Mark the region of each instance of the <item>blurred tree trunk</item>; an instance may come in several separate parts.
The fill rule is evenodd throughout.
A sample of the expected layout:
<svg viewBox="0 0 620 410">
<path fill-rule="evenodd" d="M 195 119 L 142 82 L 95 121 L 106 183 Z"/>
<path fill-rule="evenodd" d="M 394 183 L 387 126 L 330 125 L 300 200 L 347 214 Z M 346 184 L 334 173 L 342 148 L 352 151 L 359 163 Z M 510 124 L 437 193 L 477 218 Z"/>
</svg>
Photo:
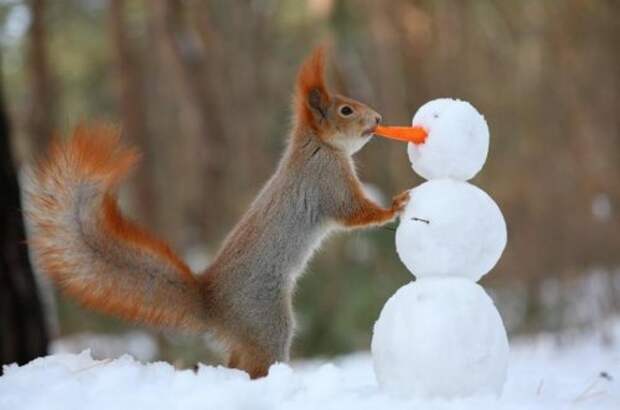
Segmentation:
<svg viewBox="0 0 620 410">
<path fill-rule="evenodd" d="M 124 14 L 126 2 L 122 0 L 110 0 L 109 15 L 112 49 L 119 81 L 118 85 L 123 134 L 145 154 L 133 180 L 133 189 L 132 208 L 138 213 L 141 220 L 150 225 L 156 222 L 156 209 L 153 205 L 154 199 L 154 190 L 152 178 L 154 172 L 152 171 L 153 161 L 150 152 L 153 148 L 149 145 L 147 126 L 146 102 L 144 96 L 141 67 L 132 48 L 130 39 L 127 32 Z"/>
<path fill-rule="evenodd" d="M 225 144 L 215 102 L 208 94 L 205 79 L 208 75 L 203 58 L 204 50 L 200 50 L 183 26 L 182 15 L 184 6 L 178 1 L 157 0 L 150 3 L 152 24 L 164 67 L 170 75 L 178 104 L 179 120 L 184 138 L 175 137 L 169 139 L 178 155 L 178 174 L 183 177 L 183 183 L 176 186 L 176 198 L 180 203 L 184 226 L 189 226 L 197 221 L 203 222 L 204 229 L 196 232 L 200 241 L 204 241 L 203 232 L 210 236 L 217 230 L 218 216 L 225 207 L 222 193 L 226 161 Z"/>
<path fill-rule="evenodd" d="M 39 155 L 44 152 L 54 131 L 54 109 L 55 105 L 53 89 L 53 82 L 49 65 L 46 41 L 47 35 L 45 23 L 45 16 L 46 0 L 29 0 L 31 19 L 28 36 L 28 52 L 27 56 L 28 62 L 27 66 L 30 86 L 30 99 L 26 117 L 26 122 L 25 126 L 30 139 L 29 144 L 30 155 Z"/>
<path fill-rule="evenodd" d="M 267 63 L 274 60 L 271 42 L 276 35 L 270 22 L 270 7 L 249 7 L 245 0 L 232 0 L 227 3 L 225 10 L 219 10 L 217 3 L 194 0 L 188 6 L 198 40 L 207 57 L 204 62 L 209 74 L 205 77 L 209 98 L 217 100 L 218 116 L 227 125 L 222 131 L 222 135 L 231 136 L 227 140 L 227 148 L 235 152 L 235 169 L 227 175 L 227 181 L 232 181 L 236 189 L 253 195 L 257 184 L 255 178 L 261 181 L 268 175 L 261 175 L 274 164 L 265 157 L 265 149 L 248 149 L 248 147 L 256 147 L 260 140 L 259 136 L 267 130 L 273 118 L 273 94 L 283 88 L 288 99 L 292 84 L 284 84 L 280 81 L 274 86 L 270 86 L 266 73 L 269 69 Z M 217 20 L 209 18 L 218 11 L 225 13 L 219 15 Z M 248 124 L 253 124 L 252 132 L 248 132 Z M 235 120 L 243 117 L 243 121 Z M 231 48 L 237 51 L 231 53 Z"/>
<path fill-rule="evenodd" d="M 28 253 L 25 243 L 25 231 L 20 208 L 20 195 L 16 170 L 14 167 L 10 150 L 9 127 L 7 115 L 2 101 L 0 100 L 0 294 L 0 365 L 12 363 L 24 364 L 47 353 L 48 338 L 45 320 L 36 282 L 30 265 Z"/>
</svg>

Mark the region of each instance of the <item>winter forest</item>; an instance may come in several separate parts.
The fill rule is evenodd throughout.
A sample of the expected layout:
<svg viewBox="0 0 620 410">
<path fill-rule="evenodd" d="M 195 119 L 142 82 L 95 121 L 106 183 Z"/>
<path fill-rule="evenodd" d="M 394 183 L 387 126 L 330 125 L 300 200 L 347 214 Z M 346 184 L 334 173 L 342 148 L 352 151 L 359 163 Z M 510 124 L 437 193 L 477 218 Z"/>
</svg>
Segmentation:
<svg viewBox="0 0 620 410">
<path fill-rule="evenodd" d="M 291 106 L 297 69 L 316 44 L 328 44 L 326 77 L 332 89 L 368 104 L 383 116 L 383 123 L 410 125 L 413 114 L 427 101 L 447 96 L 469 101 L 484 115 L 491 134 L 487 163 L 471 182 L 489 194 L 501 209 L 507 225 L 507 245 L 498 263 L 481 282 L 498 309 L 519 363 L 510 367 L 506 395 L 515 408 L 533 408 L 547 388 L 562 391 L 562 382 L 533 382 L 532 401 L 520 403 L 525 387 L 512 380 L 510 372 L 539 374 L 528 365 L 553 366 L 556 351 L 584 342 L 571 358 L 557 366 L 557 374 L 576 374 L 581 363 L 600 364 L 593 372 L 606 375 L 615 384 L 609 391 L 587 378 L 569 385 L 566 402 L 583 409 L 598 390 L 603 391 L 599 409 L 620 405 L 620 67 L 620 2 L 608 0 L 522 1 L 382 0 L 0 0 L 1 167 L 5 168 L 0 193 L 0 277 L 0 356 L 3 365 L 52 353 L 79 353 L 90 347 L 93 357 L 69 356 L 69 368 L 90 367 L 128 353 L 143 362 L 166 361 L 177 369 L 193 369 L 197 363 L 223 364 L 218 352 L 205 338 L 156 331 L 85 309 L 62 293 L 28 263 L 15 181 L 23 179 L 23 169 L 44 154 L 53 138 L 63 139 L 80 123 L 102 122 L 121 126 L 123 140 L 141 150 L 140 163 L 119 194 L 122 210 L 167 242 L 196 273 L 208 266 L 222 241 L 276 168 L 291 127 Z M 379 228 L 340 233 L 327 238 L 299 279 L 294 299 L 297 327 L 290 358 L 306 371 L 289 375 L 289 367 L 277 367 L 264 386 L 277 401 L 287 401 L 294 394 L 287 377 L 317 395 L 334 394 L 333 408 L 355 407 L 359 396 L 339 396 L 328 386 L 372 383 L 368 355 L 374 324 L 388 298 L 413 278 L 394 250 L 395 222 Z M 372 197 L 387 207 L 393 195 L 425 181 L 412 171 L 405 145 L 374 137 L 355 157 L 358 173 Z M 366 408 L 400 408 L 403 403 L 373 396 Z M 437 402 L 437 408 L 496 408 L 493 403 L 470 401 L 459 407 Z M 199 368 L 197 375 L 206 385 L 223 376 L 208 368 Z M 228 385 L 257 398 L 261 395 L 232 376 Z M 313 369 L 315 361 L 333 361 L 349 370 Z M 138 366 L 126 358 L 109 372 L 126 377 L 122 366 Z M 219 396 L 222 408 L 244 408 Z M 172 369 L 148 368 L 150 378 Z M 29 304 L 22 318 L 17 316 L 19 302 Z M 355 384 L 346 377 L 360 369 Z M 302 404 L 289 402 L 289 408 L 304 408 Z M 0 410 L 4 392 L 0 381 Z M 186 384 L 179 391 L 191 394 Z"/>
</svg>

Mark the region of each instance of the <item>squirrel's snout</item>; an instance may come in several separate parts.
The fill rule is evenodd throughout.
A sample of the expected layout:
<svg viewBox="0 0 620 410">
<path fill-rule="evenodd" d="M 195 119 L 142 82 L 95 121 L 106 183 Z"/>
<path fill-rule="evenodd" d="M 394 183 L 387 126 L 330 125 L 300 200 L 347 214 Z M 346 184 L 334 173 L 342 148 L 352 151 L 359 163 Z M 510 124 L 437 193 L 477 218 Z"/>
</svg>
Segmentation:
<svg viewBox="0 0 620 410">
<path fill-rule="evenodd" d="M 362 136 L 366 137 L 367 136 L 372 135 L 377 127 L 381 122 L 383 117 L 379 114 L 371 110 L 365 117 L 365 123 L 368 128 L 362 133 Z"/>
</svg>

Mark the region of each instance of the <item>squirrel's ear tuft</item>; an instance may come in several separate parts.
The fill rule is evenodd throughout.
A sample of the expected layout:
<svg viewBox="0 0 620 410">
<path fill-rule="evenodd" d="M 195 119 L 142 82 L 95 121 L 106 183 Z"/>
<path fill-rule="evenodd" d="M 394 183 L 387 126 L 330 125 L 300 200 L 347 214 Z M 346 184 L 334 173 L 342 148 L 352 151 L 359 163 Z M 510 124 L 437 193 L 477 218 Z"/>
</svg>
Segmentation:
<svg viewBox="0 0 620 410">
<path fill-rule="evenodd" d="M 296 108 L 298 121 L 313 128 L 317 128 L 319 123 L 326 118 L 330 97 L 326 87 L 324 77 L 325 51 L 325 47 L 317 47 L 309 57 L 305 61 L 301 67 L 297 76 L 296 93 Z"/>
</svg>

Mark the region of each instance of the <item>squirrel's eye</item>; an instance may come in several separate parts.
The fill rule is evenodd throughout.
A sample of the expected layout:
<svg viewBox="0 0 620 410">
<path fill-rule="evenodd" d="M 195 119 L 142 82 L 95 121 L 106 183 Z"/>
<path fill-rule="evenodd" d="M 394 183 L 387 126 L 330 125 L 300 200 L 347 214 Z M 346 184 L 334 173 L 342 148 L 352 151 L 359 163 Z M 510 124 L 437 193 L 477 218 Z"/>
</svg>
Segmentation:
<svg viewBox="0 0 620 410">
<path fill-rule="evenodd" d="M 339 110 L 341 115 L 346 117 L 352 114 L 353 114 L 353 110 L 350 106 L 346 105 L 344 105 Z"/>
</svg>

